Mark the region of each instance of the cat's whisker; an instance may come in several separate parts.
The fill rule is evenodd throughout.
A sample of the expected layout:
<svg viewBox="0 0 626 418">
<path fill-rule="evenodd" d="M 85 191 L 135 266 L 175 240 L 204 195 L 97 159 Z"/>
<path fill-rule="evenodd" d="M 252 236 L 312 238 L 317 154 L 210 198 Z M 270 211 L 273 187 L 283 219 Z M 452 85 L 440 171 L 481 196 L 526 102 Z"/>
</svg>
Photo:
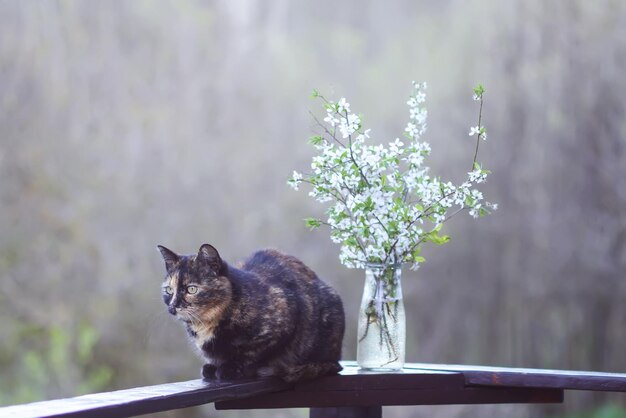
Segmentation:
<svg viewBox="0 0 626 418">
<path fill-rule="evenodd" d="M 193 311 L 185 311 L 184 314 L 189 317 L 190 320 L 191 318 L 191 322 L 193 322 L 200 323 L 201 321 L 200 317 L 198 314 Z"/>
<path fill-rule="evenodd" d="M 145 331 L 143 332 L 144 336 L 144 340 L 143 340 L 146 345 L 150 345 L 155 338 L 157 338 L 164 328 L 164 324 L 167 322 L 167 317 L 171 316 L 166 310 L 160 310 L 153 312 L 147 313 L 142 317 L 144 317 L 144 321 L 147 325 L 144 327 Z"/>
</svg>

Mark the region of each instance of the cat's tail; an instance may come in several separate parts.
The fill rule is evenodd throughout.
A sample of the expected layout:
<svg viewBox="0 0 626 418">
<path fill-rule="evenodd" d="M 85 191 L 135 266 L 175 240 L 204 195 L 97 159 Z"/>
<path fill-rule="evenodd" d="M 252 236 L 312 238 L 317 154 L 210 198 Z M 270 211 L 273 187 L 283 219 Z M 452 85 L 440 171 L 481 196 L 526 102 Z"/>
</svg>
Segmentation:
<svg viewBox="0 0 626 418">
<path fill-rule="evenodd" d="M 292 383 L 304 380 L 308 380 L 323 376 L 337 374 L 342 370 L 342 366 L 337 362 L 326 362 L 322 363 L 310 363 L 286 368 L 283 373 L 279 376 L 288 383 Z"/>
</svg>

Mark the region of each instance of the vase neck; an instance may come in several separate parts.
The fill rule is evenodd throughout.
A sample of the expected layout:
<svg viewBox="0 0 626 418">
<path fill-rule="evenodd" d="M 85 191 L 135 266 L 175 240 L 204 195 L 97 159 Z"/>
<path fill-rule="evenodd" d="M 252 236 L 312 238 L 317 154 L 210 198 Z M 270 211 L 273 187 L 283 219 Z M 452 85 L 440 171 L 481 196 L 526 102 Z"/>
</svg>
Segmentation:
<svg viewBox="0 0 626 418">
<path fill-rule="evenodd" d="M 365 271 L 366 281 L 377 282 L 381 281 L 389 284 L 394 283 L 399 284 L 401 280 L 401 265 L 373 265 L 371 264 L 366 267 Z"/>
<path fill-rule="evenodd" d="M 378 271 L 391 270 L 399 270 L 402 268 L 402 264 L 400 263 L 385 264 L 381 263 L 366 263 L 365 265 L 365 269 L 368 270 Z"/>
</svg>

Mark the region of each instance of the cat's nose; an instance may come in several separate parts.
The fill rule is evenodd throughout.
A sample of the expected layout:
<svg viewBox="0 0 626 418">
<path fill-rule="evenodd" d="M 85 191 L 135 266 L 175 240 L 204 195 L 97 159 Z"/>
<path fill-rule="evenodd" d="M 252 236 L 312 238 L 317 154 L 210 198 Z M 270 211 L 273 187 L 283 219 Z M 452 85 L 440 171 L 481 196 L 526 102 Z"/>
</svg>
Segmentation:
<svg viewBox="0 0 626 418">
<path fill-rule="evenodd" d="M 168 312 L 173 315 L 176 315 L 176 308 L 172 305 L 171 304 L 168 308 Z"/>
</svg>

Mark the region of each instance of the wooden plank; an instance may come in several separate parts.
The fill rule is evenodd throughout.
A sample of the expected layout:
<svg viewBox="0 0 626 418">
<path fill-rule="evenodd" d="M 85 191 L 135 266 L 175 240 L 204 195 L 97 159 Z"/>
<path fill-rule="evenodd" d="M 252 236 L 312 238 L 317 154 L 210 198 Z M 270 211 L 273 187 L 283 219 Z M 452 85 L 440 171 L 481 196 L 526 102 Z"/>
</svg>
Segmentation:
<svg viewBox="0 0 626 418">
<path fill-rule="evenodd" d="M 358 370 L 354 364 L 344 364 L 344 369 L 340 376 L 330 376 L 296 384 L 292 390 L 232 401 L 220 401 L 215 403 L 216 409 L 254 409 L 310 407 L 316 408 L 388 405 L 422 405 L 492 403 L 557 403 L 563 401 L 563 391 L 557 390 L 526 388 L 520 389 L 504 388 L 467 388 L 463 374 L 458 372 L 414 370 L 405 370 L 398 372 L 367 372 Z"/>
<path fill-rule="evenodd" d="M 235 382 L 213 382 L 209 383 L 198 380 L 121 390 L 87 395 L 71 398 L 5 407 L 0 409 L 0 417 L 5 418 L 64 417 L 109 417 L 114 418 L 135 416 L 145 414 L 184 408 L 226 399 L 237 399 L 287 389 L 291 386 L 278 379 L 274 378 L 242 380 Z"/>
<path fill-rule="evenodd" d="M 374 406 L 372 407 L 345 407 L 323 408 L 311 408 L 309 417 L 312 418 L 382 418 L 382 406 Z"/>
<path fill-rule="evenodd" d="M 438 370 L 463 373 L 467 385 L 490 386 L 549 388 L 580 390 L 626 392 L 626 374 L 585 371 L 552 370 L 546 369 L 511 368 L 482 366 L 429 364 L 410 363 L 404 367 L 408 370 Z"/>
<path fill-rule="evenodd" d="M 421 370 L 403 370 L 391 372 L 369 371 L 359 369 L 355 364 L 341 364 L 344 368 L 339 376 L 327 376 L 310 381 L 300 382 L 294 386 L 294 391 L 302 392 L 309 391 L 321 392 L 343 390 L 359 390 L 364 389 L 375 390 L 379 389 L 384 390 L 432 388 L 455 388 L 460 389 L 465 386 L 465 380 L 462 373 L 456 372 Z"/>
<path fill-rule="evenodd" d="M 462 389 L 431 389 L 409 390 L 367 390 L 351 391 L 301 392 L 290 391 L 268 394 L 239 400 L 215 402 L 216 410 L 239 409 L 309 408 L 349 407 L 429 405 L 475 404 L 530 403 L 563 403 L 563 391 L 558 389 L 524 388 L 485 388 L 473 387 Z"/>
<path fill-rule="evenodd" d="M 216 402 L 219 408 L 340 407 L 387 405 L 472 403 L 525 403 L 562 402 L 563 389 L 614 391 L 626 392 L 626 374 L 571 371 L 412 363 L 406 365 L 404 370 L 393 373 L 369 372 L 359 370 L 355 362 L 342 362 L 345 369 L 340 376 L 331 376 L 290 386 L 278 379 L 253 379 L 234 382 L 206 383 L 198 380 L 94 394 L 71 398 L 0 408 L 0 417 L 128 417 Z M 290 389 L 284 393 L 269 393 Z M 269 394 L 262 397 L 254 395 Z M 235 400 L 249 398 L 240 402 Z"/>
</svg>

